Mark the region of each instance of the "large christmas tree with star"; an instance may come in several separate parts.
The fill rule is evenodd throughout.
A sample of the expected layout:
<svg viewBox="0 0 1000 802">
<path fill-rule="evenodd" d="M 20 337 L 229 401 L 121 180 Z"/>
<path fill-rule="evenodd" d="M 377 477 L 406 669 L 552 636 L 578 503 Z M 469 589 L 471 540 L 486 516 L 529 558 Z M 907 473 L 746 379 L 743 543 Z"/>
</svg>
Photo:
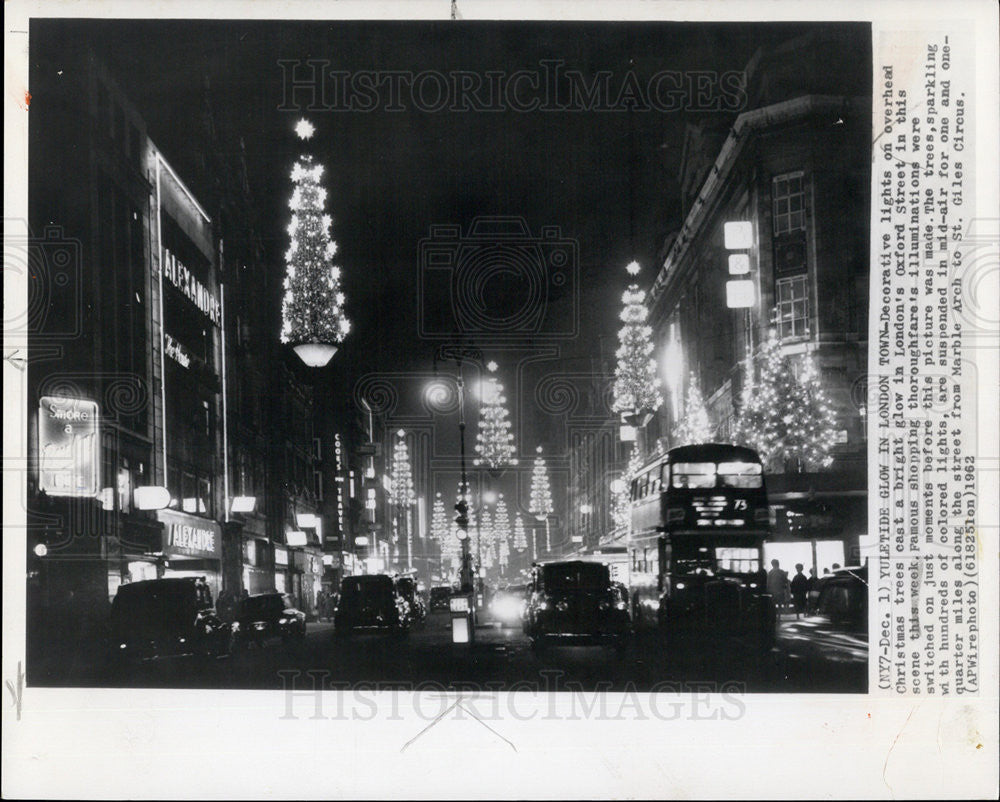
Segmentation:
<svg viewBox="0 0 1000 802">
<path fill-rule="evenodd" d="M 351 329 L 343 308 L 345 298 L 341 288 L 341 269 L 333 262 L 338 248 L 330 236 L 331 218 L 325 211 L 326 191 L 320 184 L 324 167 L 314 162 L 311 155 L 303 155 L 297 161 L 290 175 L 295 186 L 289 204 L 293 216 L 288 227 L 290 246 L 285 256 L 286 272 L 282 310 L 281 342 L 293 344 L 322 343 L 331 345 L 342 342 Z M 304 140 L 312 135 L 312 127 L 302 120 L 296 130 Z"/>
</svg>

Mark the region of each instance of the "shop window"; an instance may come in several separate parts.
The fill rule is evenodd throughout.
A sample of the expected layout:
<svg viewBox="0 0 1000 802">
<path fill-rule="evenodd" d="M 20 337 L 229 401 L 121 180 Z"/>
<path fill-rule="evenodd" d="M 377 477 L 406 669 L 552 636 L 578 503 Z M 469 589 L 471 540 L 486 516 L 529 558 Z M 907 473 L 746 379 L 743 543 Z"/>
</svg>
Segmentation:
<svg viewBox="0 0 1000 802">
<path fill-rule="evenodd" d="M 198 513 L 212 516 L 213 510 L 211 484 L 210 480 L 205 477 L 200 477 L 198 481 Z"/>
<path fill-rule="evenodd" d="M 777 176 L 772 180 L 772 196 L 773 228 L 774 234 L 778 236 L 805 229 L 805 194 L 803 173 L 800 171 Z"/>
<path fill-rule="evenodd" d="M 776 318 L 779 339 L 783 340 L 806 337 L 809 333 L 809 283 L 806 274 L 792 277 L 779 279 L 776 283 Z"/>
</svg>

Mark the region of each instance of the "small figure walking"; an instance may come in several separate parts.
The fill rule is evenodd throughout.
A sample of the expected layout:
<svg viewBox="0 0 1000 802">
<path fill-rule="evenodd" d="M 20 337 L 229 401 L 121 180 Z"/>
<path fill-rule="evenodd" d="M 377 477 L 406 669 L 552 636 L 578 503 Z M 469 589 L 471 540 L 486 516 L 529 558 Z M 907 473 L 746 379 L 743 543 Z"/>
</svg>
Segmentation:
<svg viewBox="0 0 1000 802">
<path fill-rule="evenodd" d="M 795 565 L 796 574 L 792 579 L 790 585 L 791 595 L 797 619 L 805 612 L 809 585 L 809 579 L 803 574 L 803 564 L 800 563 Z"/>
</svg>

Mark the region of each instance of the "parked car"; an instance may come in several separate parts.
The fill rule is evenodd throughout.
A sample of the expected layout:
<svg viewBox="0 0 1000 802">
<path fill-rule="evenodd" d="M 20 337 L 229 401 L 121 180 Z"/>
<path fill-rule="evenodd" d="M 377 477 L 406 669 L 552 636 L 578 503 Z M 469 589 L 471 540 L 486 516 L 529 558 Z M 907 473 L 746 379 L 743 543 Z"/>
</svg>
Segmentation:
<svg viewBox="0 0 1000 802">
<path fill-rule="evenodd" d="M 513 627 L 521 625 L 527 602 L 528 585 L 510 585 L 498 590 L 493 594 L 489 604 L 489 617 L 501 627 Z"/>
<path fill-rule="evenodd" d="M 409 611 L 407 602 L 398 593 L 392 578 L 386 575 L 363 575 L 347 577 L 342 581 L 340 597 L 334 620 L 334 632 L 336 637 L 346 637 L 358 632 L 382 632 L 402 635 L 407 632 L 409 624 Z"/>
<path fill-rule="evenodd" d="M 605 564 L 583 561 L 568 561 L 544 564 L 534 570 L 524 620 L 524 630 L 536 651 L 541 651 L 547 644 L 560 643 L 565 645 L 584 644 L 600 644 L 613 646 L 619 655 L 623 654 L 631 627 L 627 597 L 623 596 L 621 586 L 611 581 L 609 568 Z"/>
<path fill-rule="evenodd" d="M 869 643 L 868 636 L 868 567 L 850 567 L 838 570 L 822 578 L 815 611 L 799 619 L 783 622 L 779 630 L 779 643 L 786 671 L 793 680 L 800 679 L 811 688 L 829 687 L 839 689 L 848 688 L 861 692 L 867 691 Z"/>
<path fill-rule="evenodd" d="M 429 601 L 430 612 L 445 611 L 449 610 L 450 599 L 452 594 L 452 589 L 448 586 L 431 587 Z"/>
<path fill-rule="evenodd" d="M 230 653 L 230 627 L 221 620 L 214 609 L 211 591 L 203 579 L 184 577 L 141 581 L 120 585 L 112 604 L 109 626 L 109 648 L 116 661 L 131 661 L 183 655 L 220 656 Z"/>
<path fill-rule="evenodd" d="M 410 628 L 422 628 L 426 622 L 427 608 L 418 590 L 416 581 L 411 576 L 401 576 L 396 579 L 396 592 L 407 603 L 408 617 L 408 624 Z"/>
<path fill-rule="evenodd" d="M 289 596 L 274 592 L 250 596 L 242 599 L 237 605 L 233 624 L 233 637 L 235 646 L 245 648 L 254 645 L 262 648 L 269 639 L 279 638 L 285 644 L 303 641 L 306 634 L 306 614 L 295 608 Z"/>
</svg>

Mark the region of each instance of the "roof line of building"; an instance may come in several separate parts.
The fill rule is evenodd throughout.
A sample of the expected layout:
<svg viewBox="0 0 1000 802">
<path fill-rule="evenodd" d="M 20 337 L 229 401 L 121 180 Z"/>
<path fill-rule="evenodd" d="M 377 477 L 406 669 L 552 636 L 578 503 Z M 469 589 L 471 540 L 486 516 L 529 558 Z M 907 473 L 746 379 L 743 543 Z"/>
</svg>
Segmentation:
<svg viewBox="0 0 1000 802">
<path fill-rule="evenodd" d="M 212 222 L 210 217 L 201 206 L 193 194 L 164 157 L 159 149 L 155 144 L 151 142 L 155 158 L 161 164 L 166 168 L 168 172 L 204 219 L 210 226 Z"/>
<path fill-rule="evenodd" d="M 649 294 L 649 305 L 653 306 L 663 292 L 670 277 L 671 267 L 679 262 L 690 245 L 709 211 L 712 197 L 719 192 L 742 151 L 744 145 L 751 135 L 764 128 L 796 122 L 816 114 L 841 112 L 853 99 L 842 96 L 818 95 L 806 95 L 800 97 L 745 112 L 739 115 L 733 125 L 722 148 L 702 186 L 697 198 L 668 253 L 657 275 Z"/>
</svg>

